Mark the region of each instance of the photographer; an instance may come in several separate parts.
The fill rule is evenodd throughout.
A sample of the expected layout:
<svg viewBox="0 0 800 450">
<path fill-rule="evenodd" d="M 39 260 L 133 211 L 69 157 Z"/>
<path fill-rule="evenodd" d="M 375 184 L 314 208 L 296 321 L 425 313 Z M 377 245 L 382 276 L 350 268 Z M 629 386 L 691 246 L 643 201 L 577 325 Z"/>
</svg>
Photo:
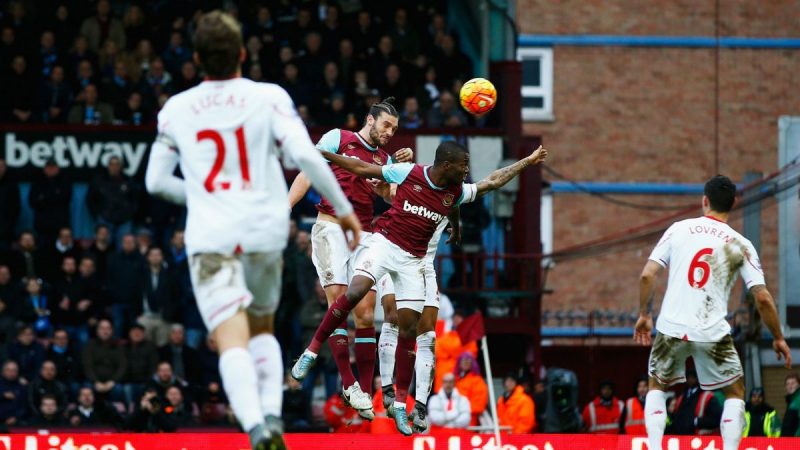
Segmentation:
<svg viewBox="0 0 800 450">
<path fill-rule="evenodd" d="M 177 424 L 171 414 L 167 413 L 166 409 L 158 395 L 154 389 L 147 389 L 140 400 L 139 406 L 135 412 L 130 417 L 126 428 L 135 432 L 146 432 L 150 433 L 161 432 L 175 432 L 177 428 Z"/>
</svg>

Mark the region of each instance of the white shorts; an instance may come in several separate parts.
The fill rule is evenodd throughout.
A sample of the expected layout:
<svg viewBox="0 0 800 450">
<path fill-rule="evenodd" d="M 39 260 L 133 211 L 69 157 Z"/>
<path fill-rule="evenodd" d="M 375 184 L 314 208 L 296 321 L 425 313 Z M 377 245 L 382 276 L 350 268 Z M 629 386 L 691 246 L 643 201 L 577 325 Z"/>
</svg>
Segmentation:
<svg viewBox="0 0 800 450">
<path fill-rule="evenodd" d="M 705 390 L 715 390 L 732 384 L 744 375 L 739 356 L 734 346 L 732 337 L 728 335 L 717 342 L 695 342 L 665 335 L 658 332 L 652 346 L 649 362 L 649 375 L 653 377 L 666 387 L 685 381 L 685 362 L 689 355 L 693 357 L 700 386 Z"/>
<path fill-rule="evenodd" d="M 405 308 L 414 310 L 421 313 L 424 307 L 430 306 L 439 309 L 439 297 L 438 284 L 435 271 L 432 264 L 426 264 L 424 277 L 425 283 L 425 301 L 423 305 L 418 302 L 403 302 L 397 303 L 397 309 L 403 309 Z M 385 295 L 396 295 L 394 285 L 390 275 L 387 274 L 382 277 L 377 285 L 378 298 L 382 300 Z"/>
<path fill-rule="evenodd" d="M 398 308 L 411 308 L 421 311 L 426 301 L 426 283 L 424 259 L 415 256 L 407 252 L 378 233 L 374 233 L 368 240 L 366 250 L 358 255 L 355 265 L 355 275 L 362 275 L 371 278 L 375 284 L 387 274 L 391 276 Z M 410 304 L 416 303 L 416 306 Z"/>
<path fill-rule="evenodd" d="M 256 252 L 237 255 L 225 255 L 217 253 L 201 253 L 190 256 L 190 273 L 194 292 L 200 313 L 208 330 L 212 331 L 240 310 L 245 309 L 257 316 L 272 314 L 277 310 L 281 292 L 281 279 L 283 266 L 282 252 Z"/>
<path fill-rule="evenodd" d="M 347 286 L 354 273 L 354 264 L 359 254 L 365 250 L 371 233 L 362 231 L 361 242 L 354 252 L 350 252 L 344 233 L 339 224 L 326 221 L 317 221 L 312 227 L 311 239 L 312 243 L 312 261 L 316 269 L 319 280 L 323 288 L 334 285 Z"/>
</svg>

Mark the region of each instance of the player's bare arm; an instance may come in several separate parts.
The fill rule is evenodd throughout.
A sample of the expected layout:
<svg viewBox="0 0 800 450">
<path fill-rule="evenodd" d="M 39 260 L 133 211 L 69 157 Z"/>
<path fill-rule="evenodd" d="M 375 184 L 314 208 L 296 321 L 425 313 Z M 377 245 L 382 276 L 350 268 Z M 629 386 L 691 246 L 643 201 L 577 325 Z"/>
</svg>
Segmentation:
<svg viewBox="0 0 800 450">
<path fill-rule="evenodd" d="M 352 158 L 328 152 L 320 152 L 324 158 L 342 168 L 362 178 L 373 178 L 385 181 L 382 170 L 382 166 L 366 163 L 356 158 Z"/>
<path fill-rule="evenodd" d="M 295 178 L 289 190 L 288 195 L 290 206 L 292 208 L 306 195 L 312 185 L 310 181 L 303 172 L 300 172 Z"/>
<path fill-rule="evenodd" d="M 777 311 L 774 300 L 765 285 L 755 285 L 749 290 L 755 301 L 755 304 L 762 319 L 773 336 L 773 348 L 776 353 L 778 360 L 783 359 L 786 369 L 791 368 L 792 359 L 791 358 L 791 352 L 786 342 L 781 329 Z"/>
<path fill-rule="evenodd" d="M 506 184 L 511 180 L 522 172 L 527 167 L 544 162 L 548 155 L 548 151 L 540 145 L 537 149 L 528 156 L 520 160 L 515 163 L 500 169 L 496 170 L 476 184 L 477 188 L 477 195 L 482 195 L 488 192 L 498 189 Z"/>
<path fill-rule="evenodd" d="M 451 244 L 460 245 L 461 241 L 460 212 L 460 207 L 455 207 L 457 208 L 453 208 L 448 216 L 449 226 L 447 231 L 451 234 L 446 243 Z"/>
<path fill-rule="evenodd" d="M 652 316 L 650 311 L 652 302 L 655 280 L 657 275 L 663 267 L 655 261 L 648 260 L 641 274 L 640 279 L 639 317 L 634 328 L 634 340 L 642 345 L 650 345 L 653 326 Z"/>
</svg>

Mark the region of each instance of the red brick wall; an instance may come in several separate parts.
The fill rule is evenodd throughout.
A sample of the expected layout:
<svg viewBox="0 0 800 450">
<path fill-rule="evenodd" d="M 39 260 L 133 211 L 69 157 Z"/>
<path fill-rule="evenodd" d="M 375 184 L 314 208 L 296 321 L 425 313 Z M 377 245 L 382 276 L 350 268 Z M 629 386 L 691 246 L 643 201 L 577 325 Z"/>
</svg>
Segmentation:
<svg viewBox="0 0 800 450">
<path fill-rule="evenodd" d="M 541 135 L 546 146 L 552 150 L 551 166 L 572 178 L 587 181 L 631 181 L 701 183 L 718 171 L 740 182 L 748 169 L 768 173 L 777 169 L 777 122 L 780 115 L 800 113 L 800 50 L 723 49 L 719 51 L 719 100 L 715 99 L 715 49 L 557 46 L 554 50 L 554 122 L 529 122 L 524 125 L 525 134 Z M 517 0 L 518 20 L 521 33 L 714 36 L 715 29 L 715 1 L 569 1 Z M 560 262 L 548 276 L 548 286 L 556 291 L 545 299 L 545 308 L 578 307 L 586 309 L 635 307 L 638 297 L 638 275 L 657 237 L 613 253 Z M 558 250 L 642 224 L 668 214 L 662 211 L 645 211 L 620 207 L 581 195 L 556 193 L 554 203 L 554 248 Z M 798 36 L 795 18 L 800 16 L 800 3 L 789 1 L 740 1 L 720 2 L 720 30 L 722 35 L 757 37 Z M 767 278 L 775 295 L 777 286 L 777 208 L 773 201 L 763 204 L 761 256 Z M 698 196 L 624 196 L 625 200 L 658 204 L 698 203 Z M 718 152 L 715 156 L 715 114 L 719 114 Z M 741 219 L 731 224 L 741 231 Z"/>
</svg>

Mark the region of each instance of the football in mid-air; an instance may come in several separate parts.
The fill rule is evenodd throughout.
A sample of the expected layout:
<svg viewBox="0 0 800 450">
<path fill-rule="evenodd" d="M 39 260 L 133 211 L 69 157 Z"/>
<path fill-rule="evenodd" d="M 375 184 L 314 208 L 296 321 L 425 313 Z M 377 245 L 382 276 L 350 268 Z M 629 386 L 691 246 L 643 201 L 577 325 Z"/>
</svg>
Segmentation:
<svg viewBox="0 0 800 450">
<path fill-rule="evenodd" d="M 497 93 L 495 87 L 489 80 L 482 78 L 474 78 L 464 83 L 460 91 L 460 102 L 463 108 L 471 114 L 478 115 L 484 114 L 492 110 L 496 103 L 497 97 Z"/>
</svg>

